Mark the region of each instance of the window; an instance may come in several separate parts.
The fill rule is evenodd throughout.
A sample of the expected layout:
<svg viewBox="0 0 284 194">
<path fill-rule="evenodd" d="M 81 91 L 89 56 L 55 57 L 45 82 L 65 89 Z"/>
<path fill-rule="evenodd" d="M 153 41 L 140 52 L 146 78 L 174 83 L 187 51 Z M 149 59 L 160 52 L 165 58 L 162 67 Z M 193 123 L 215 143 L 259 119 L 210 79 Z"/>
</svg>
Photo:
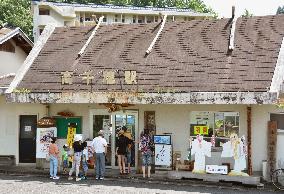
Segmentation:
<svg viewBox="0 0 284 194">
<path fill-rule="evenodd" d="M 103 22 L 107 22 L 107 17 L 106 16 L 103 18 Z"/>
<path fill-rule="evenodd" d="M 158 17 L 160 16 L 154 16 L 155 23 L 156 22 L 158 22 Z"/>
<path fill-rule="evenodd" d="M 133 23 L 136 23 L 136 16 L 133 16 Z"/>
<path fill-rule="evenodd" d="M 39 15 L 50 15 L 50 10 L 45 8 L 39 8 Z"/>
<path fill-rule="evenodd" d="M 115 22 L 118 22 L 118 15 L 115 15 Z"/>
<path fill-rule="evenodd" d="M 147 23 L 151 23 L 154 22 L 154 16 L 147 16 Z"/>
<path fill-rule="evenodd" d="M 144 21 L 145 17 L 143 16 L 138 16 L 138 23 L 144 23 Z"/>
<path fill-rule="evenodd" d="M 205 140 L 210 141 L 210 139 L 214 134 L 216 138 L 215 144 L 215 147 L 220 147 L 223 143 L 228 141 L 231 134 L 235 133 L 239 136 L 239 112 L 215 112 L 197 111 L 193 111 L 192 113 L 191 111 L 190 122 L 190 136 L 203 135 Z"/>
<path fill-rule="evenodd" d="M 8 52 L 15 53 L 15 48 L 11 42 L 9 41 L 6 42 L 2 44 L 0 44 L 0 51 Z"/>
<path fill-rule="evenodd" d="M 123 14 L 121 19 L 122 21 L 120 22 L 125 23 L 125 16 Z"/>
</svg>

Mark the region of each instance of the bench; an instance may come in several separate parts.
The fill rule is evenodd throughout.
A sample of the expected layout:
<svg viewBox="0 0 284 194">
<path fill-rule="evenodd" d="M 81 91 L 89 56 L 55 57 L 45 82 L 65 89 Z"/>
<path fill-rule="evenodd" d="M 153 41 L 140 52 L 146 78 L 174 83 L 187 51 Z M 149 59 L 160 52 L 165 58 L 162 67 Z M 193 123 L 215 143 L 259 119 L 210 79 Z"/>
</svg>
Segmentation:
<svg viewBox="0 0 284 194">
<path fill-rule="evenodd" d="M 0 165 L 6 166 L 10 166 L 15 165 L 15 156 L 13 155 L 0 155 Z"/>
</svg>

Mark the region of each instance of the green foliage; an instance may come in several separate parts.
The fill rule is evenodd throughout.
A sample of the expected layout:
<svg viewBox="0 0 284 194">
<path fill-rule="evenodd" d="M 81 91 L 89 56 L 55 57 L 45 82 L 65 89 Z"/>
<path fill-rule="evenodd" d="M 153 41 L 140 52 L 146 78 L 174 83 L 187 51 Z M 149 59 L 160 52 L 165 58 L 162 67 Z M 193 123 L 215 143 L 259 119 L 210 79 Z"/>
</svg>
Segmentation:
<svg viewBox="0 0 284 194">
<path fill-rule="evenodd" d="M 276 14 L 284 14 L 284 5 L 283 7 L 279 6 L 277 10 Z"/>
<path fill-rule="evenodd" d="M 252 15 L 254 14 L 251 14 L 246 8 L 245 11 L 243 15 L 241 16 L 247 18 L 254 16 Z"/>
<path fill-rule="evenodd" d="M 2 24 L 6 23 L 10 26 L 16 27 L 20 27 L 32 40 L 32 15 L 30 7 L 31 7 L 31 2 L 28 0 L 0 0 L 0 24 Z"/>
</svg>

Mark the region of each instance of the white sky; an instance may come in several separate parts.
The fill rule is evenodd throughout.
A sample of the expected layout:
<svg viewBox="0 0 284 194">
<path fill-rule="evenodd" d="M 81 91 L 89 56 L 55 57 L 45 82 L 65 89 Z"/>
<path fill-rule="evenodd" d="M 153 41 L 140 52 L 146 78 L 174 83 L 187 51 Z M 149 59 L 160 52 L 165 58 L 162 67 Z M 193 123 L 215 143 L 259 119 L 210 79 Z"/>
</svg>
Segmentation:
<svg viewBox="0 0 284 194">
<path fill-rule="evenodd" d="M 280 6 L 284 6 L 284 0 L 203 0 L 204 3 L 209 6 L 216 12 L 218 13 L 219 19 L 223 17 L 227 18 L 231 17 L 232 4 L 236 6 L 236 15 L 239 16 L 243 14 L 245 9 L 246 9 L 255 16 L 268 15 L 275 15 L 278 7 Z"/>
</svg>

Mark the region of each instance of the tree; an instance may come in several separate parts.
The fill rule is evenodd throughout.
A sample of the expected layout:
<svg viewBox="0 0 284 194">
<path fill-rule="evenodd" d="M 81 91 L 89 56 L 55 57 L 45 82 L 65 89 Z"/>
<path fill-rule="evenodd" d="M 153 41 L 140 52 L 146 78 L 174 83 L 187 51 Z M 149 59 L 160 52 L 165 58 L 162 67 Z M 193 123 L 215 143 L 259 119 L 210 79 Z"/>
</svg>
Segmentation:
<svg viewBox="0 0 284 194">
<path fill-rule="evenodd" d="M 241 16 L 247 18 L 254 16 L 252 15 L 254 14 L 251 14 L 246 8 L 245 11 L 243 15 Z"/>
<path fill-rule="evenodd" d="M 284 14 L 284 7 L 283 5 L 282 9 L 280 5 L 277 10 L 276 14 Z"/>
<path fill-rule="evenodd" d="M 31 3 L 29 0 L 0 0 L 0 24 L 2 24 L 6 23 L 10 26 L 15 27 L 20 27 L 32 40 L 32 22 Z"/>
</svg>

